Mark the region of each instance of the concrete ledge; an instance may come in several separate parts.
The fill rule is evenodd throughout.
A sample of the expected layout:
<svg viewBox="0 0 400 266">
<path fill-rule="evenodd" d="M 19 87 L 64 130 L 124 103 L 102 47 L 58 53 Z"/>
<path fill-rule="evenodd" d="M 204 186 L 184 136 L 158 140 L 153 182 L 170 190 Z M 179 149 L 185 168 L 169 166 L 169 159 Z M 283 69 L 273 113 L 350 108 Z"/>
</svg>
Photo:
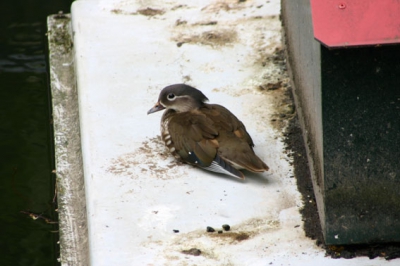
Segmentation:
<svg viewBox="0 0 400 266">
<path fill-rule="evenodd" d="M 370 261 L 367 257 L 344 261 L 327 258 L 325 252 L 304 235 L 299 210 L 303 204 L 293 174 L 291 152 L 284 145 L 283 138 L 288 120 L 294 117 L 291 99 L 288 98 L 287 77 L 281 51 L 279 11 L 279 1 L 210 1 L 203 3 L 187 0 L 184 5 L 177 2 L 153 2 L 109 0 L 75 0 L 72 10 L 74 38 L 72 42 L 69 17 L 49 17 L 49 36 L 58 186 L 60 212 L 61 260 L 63 265 L 253 265 L 310 265 L 310 261 L 316 265 L 334 266 L 343 265 L 383 265 L 383 258 Z M 213 103 L 219 103 L 231 110 L 245 123 L 256 144 L 256 152 L 271 166 L 271 171 L 260 175 L 246 172 L 246 180 L 242 181 L 206 172 L 194 167 L 179 164 L 166 149 L 159 136 L 160 115 L 146 116 L 147 110 L 153 106 L 162 87 L 176 82 L 186 82 L 201 89 Z M 206 232 L 206 225 L 217 228 L 226 223 L 231 226 L 231 230 L 222 234 Z M 202 251 L 200 256 L 190 253 L 192 249 Z"/>
<path fill-rule="evenodd" d="M 323 193 L 324 181 L 323 175 L 324 171 L 323 166 L 323 153 L 322 122 L 321 87 L 320 45 L 313 37 L 311 12 L 310 5 L 308 0 L 303 0 L 294 2 L 290 1 L 282 0 L 282 17 L 285 33 L 286 56 L 288 59 L 288 67 L 289 73 L 293 87 L 293 95 L 295 100 L 297 113 L 303 132 L 303 137 L 306 144 L 306 148 L 310 171 L 319 212 L 322 228 L 325 228 Z"/>
<path fill-rule="evenodd" d="M 71 30 L 70 15 L 54 15 L 48 17 L 48 29 L 50 72 L 50 76 L 52 100 L 54 132 L 57 185 L 57 189 L 59 220 L 60 244 L 61 253 L 60 258 L 62 265 L 89 265 L 89 252 L 85 194 L 82 157 L 80 135 L 79 112 L 74 64 L 73 44 Z"/>
</svg>

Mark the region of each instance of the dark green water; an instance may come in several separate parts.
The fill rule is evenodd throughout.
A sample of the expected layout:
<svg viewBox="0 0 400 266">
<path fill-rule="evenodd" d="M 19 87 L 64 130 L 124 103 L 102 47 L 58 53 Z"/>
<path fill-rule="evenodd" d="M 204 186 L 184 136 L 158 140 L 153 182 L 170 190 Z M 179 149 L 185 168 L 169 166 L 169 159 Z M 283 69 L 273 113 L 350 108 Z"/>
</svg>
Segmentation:
<svg viewBox="0 0 400 266">
<path fill-rule="evenodd" d="M 54 14 L 61 10 L 68 14 L 72 0 L 0 0 L 0 7 L 0 265 L 56 265 L 59 252 L 57 243 L 58 239 L 57 224 L 47 223 L 53 220 L 57 220 L 56 205 L 53 200 L 54 196 L 54 183 L 55 177 L 52 173 L 54 166 L 51 117 L 51 109 L 48 80 L 46 24 L 46 17 L 50 14 Z M 35 220 L 24 212 L 30 212 L 41 215 L 50 220 L 40 218 Z"/>
</svg>

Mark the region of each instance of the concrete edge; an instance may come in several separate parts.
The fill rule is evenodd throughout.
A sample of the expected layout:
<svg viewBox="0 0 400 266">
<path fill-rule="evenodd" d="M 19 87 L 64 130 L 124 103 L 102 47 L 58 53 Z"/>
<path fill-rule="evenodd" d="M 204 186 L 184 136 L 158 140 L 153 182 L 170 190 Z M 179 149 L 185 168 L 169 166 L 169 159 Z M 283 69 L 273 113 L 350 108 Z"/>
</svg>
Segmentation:
<svg viewBox="0 0 400 266">
<path fill-rule="evenodd" d="M 70 15 L 62 14 L 49 16 L 47 21 L 48 31 L 49 55 L 50 67 L 50 77 L 52 101 L 54 134 L 56 171 L 56 184 L 58 203 L 60 240 L 60 259 L 61 265 L 89 265 L 90 263 L 85 191 L 80 133 L 78 95 L 75 72 L 72 33 L 71 19 Z"/>
<path fill-rule="evenodd" d="M 294 43 L 293 38 L 300 38 L 300 34 L 291 38 L 287 35 L 290 33 L 289 24 L 293 21 L 288 21 L 288 13 L 287 6 L 290 1 L 286 0 L 281 0 L 281 19 L 283 26 L 282 37 L 287 67 L 291 85 L 293 89 L 293 96 L 300 125 L 302 132 L 304 142 L 310 171 L 313 188 L 317 204 L 320 221 L 323 234 L 325 238 L 325 211 L 323 195 L 323 189 L 324 185 L 323 180 L 323 163 L 322 152 L 318 150 L 315 133 L 311 127 L 310 117 L 307 113 L 307 103 L 302 92 L 304 89 L 304 85 L 299 77 L 301 75 L 299 69 L 301 67 L 299 63 L 299 57 L 293 46 L 295 45 L 299 45 L 298 40 Z M 296 2 L 296 4 L 301 5 L 301 2 Z M 291 31 L 295 31 L 299 29 L 297 28 Z M 320 147 L 322 147 L 322 143 L 319 143 Z M 304 71 L 313 71 L 308 69 Z M 320 126 L 322 127 L 322 121 Z"/>
</svg>

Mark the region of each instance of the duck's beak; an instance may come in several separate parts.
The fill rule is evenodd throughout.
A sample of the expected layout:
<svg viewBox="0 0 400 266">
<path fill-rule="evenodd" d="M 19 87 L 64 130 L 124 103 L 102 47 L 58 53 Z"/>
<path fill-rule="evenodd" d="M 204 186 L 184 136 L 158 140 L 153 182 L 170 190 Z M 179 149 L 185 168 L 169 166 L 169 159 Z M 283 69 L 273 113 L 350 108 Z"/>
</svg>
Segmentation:
<svg viewBox="0 0 400 266">
<path fill-rule="evenodd" d="M 148 114 L 154 113 L 155 112 L 160 111 L 165 109 L 166 108 L 159 103 L 161 102 L 157 102 L 154 107 L 150 109 L 147 113 Z"/>
</svg>

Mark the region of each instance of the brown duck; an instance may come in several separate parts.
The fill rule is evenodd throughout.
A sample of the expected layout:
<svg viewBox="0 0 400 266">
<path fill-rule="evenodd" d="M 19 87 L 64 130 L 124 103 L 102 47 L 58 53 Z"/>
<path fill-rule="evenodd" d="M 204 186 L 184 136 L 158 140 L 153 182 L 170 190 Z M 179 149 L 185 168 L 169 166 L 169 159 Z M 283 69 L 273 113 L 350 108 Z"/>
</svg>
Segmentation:
<svg viewBox="0 0 400 266">
<path fill-rule="evenodd" d="M 268 170 L 269 168 L 253 151 L 254 144 L 243 123 L 227 109 L 221 105 L 204 103 L 209 100 L 202 92 L 190 86 L 183 84 L 176 84 L 165 87 L 160 93 L 158 101 L 155 106 L 148 111 L 149 114 L 166 109 L 161 120 L 161 132 L 162 138 L 171 153 L 177 158 L 182 160 L 187 163 L 203 168 L 210 171 L 221 173 L 244 179 L 244 174 L 236 169 L 244 169 L 254 172 L 263 172 Z"/>
</svg>

